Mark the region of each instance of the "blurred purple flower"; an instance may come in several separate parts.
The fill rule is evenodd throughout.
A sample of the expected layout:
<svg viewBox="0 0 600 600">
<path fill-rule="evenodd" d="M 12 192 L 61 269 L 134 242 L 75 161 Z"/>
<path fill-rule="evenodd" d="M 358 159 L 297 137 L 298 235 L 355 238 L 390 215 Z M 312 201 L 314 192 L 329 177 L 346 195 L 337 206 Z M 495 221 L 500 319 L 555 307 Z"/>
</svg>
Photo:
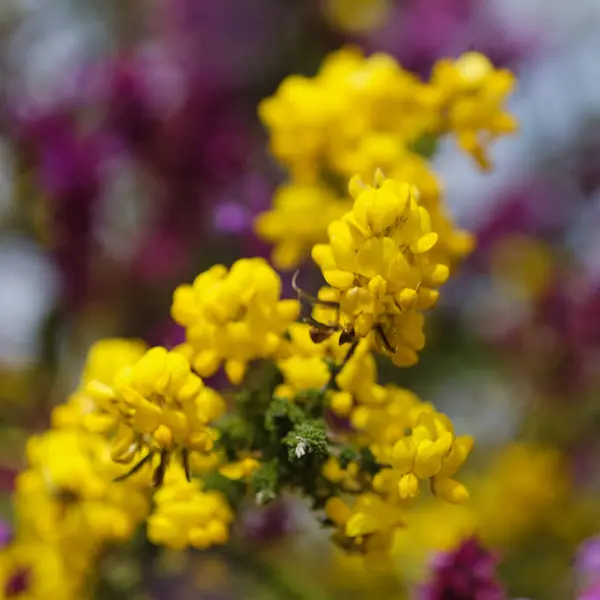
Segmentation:
<svg viewBox="0 0 600 600">
<path fill-rule="evenodd" d="M 488 218 L 483 220 L 475 232 L 477 243 L 476 250 L 469 261 L 479 264 L 484 263 L 484 270 L 488 268 L 487 263 L 490 249 L 505 237 L 516 234 L 521 234 L 532 237 L 551 238 L 562 233 L 565 221 L 573 207 L 568 207 L 563 198 L 549 182 L 540 179 L 522 183 L 502 192 L 502 196 L 493 203 L 493 207 Z"/>
<path fill-rule="evenodd" d="M 0 550 L 4 547 L 11 541 L 12 537 L 12 530 L 8 524 L 1 520 L 0 521 Z"/>
<path fill-rule="evenodd" d="M 580 592 L 576 600 L 600 600 L 600 582 L 587 587 Z"/>
<path fill-rule="evenodd" d="M 388 52 L 396 56 L 404 67 L 427 76 L 436 60 L 446 56 L 455 57 L 468 50 L 475 50 L 483 53 L 491 59 L 497 66 L 510 65 L 533 48 L 533 39 L 517 33 L 499 20 L 479 0 L 403 0 L 397 3 L 384 28 L 373 33 L 367 43 L 371 50 Z"/>
<path fill-rule="evenodd" d="M 176 61 L 166 51 L 149 56 L 120 57 L 107 67 L 105 97 L 102 104 L 106 106 L 105 127 L 118 146 L 129 155 L 153 183 L 156 214 L 155 224 L 142 241 L 131 266 L 135 274 L 144 278 L 168 276 L 182 272 L 191 255 L 190 250 L 212 233 L 211 212 L 222 197 L 222 188 L 229 187 L 245 173 L 247 158 L 255 146 L 256 138 L 249 133 L 247 120 L 239 116 L 234 100 L 219 85 L 219 81 L 195 70 L 189 63 Z M 224 212 L 219 224 L 229 227 L 241 218 L 249 219 L 240 206 L 235 214 L 231 213 L 232 203 L 228 202 L 222 208 Z M 164 90 L 170 86 L 168 95 Z"/>
<path fill-rule="evenodd" d="M 4 592 L 3 597 L 7 599 L 19 597 L 25 592 L 27 591 L 30 581 L 31 573 L 29 569 L 21 568 L 15 571 L 11 576 L 7 578 L 3 592 Z"/>
<path fill-rule="evenodd" d="M 477 538 L 471 538 L 464 541 L 454 550 L 437 554 L 431 564 L 432 570 L 430 580 L 420 591 L 419 600 L 506 600 L 506 595 L 496 576 L 497 557 L 481 546 Z"/>
<path fill-rule="evenodd" d="M 582 595 L 579 596 L 579 600 L 600 600 L 600 535 L 587 540 L 581 544 L 578 550 L 575 563 L 575 567 L 578 577 L 585 589 Z"/>
<path fill-rule="evenodd" d="M 88 290 L 89 259 L 92 248 L 92 228 L 94 211 L 102 190 L 101 166 L 107 147 L 101 132 L 82 132 L 74 114 L 66 108 L 43 114 L 31 115 L 24 114 L 15 119 L 16 135 L 24 151 L 26 168 L 30 168 L 44 196 L 49 216 L 49 231 L 45 232 L 51 238 L 56 262 L 63 277 L 65 296 L 68 303 L 75 304 L 82 301 Z"/>
<path fill-rule="evenodd" d="M 245 536 L 254 542 L 263 543 L 267 543 L 278 540 L 293 530 L 293 525 L 292 510 L 289 504 L 283 500 L 276 500 L 265 506 L 259 507 L 254 505 L 244 513 L 241 526 Z"/>
</svg>

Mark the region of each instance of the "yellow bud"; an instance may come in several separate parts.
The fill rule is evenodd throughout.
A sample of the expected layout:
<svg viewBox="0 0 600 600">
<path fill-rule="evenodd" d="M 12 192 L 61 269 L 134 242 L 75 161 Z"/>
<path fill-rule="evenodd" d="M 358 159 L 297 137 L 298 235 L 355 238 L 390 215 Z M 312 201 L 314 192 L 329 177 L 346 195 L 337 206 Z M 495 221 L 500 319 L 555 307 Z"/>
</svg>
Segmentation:
<svg viewBox="0 0 600 600">
<path fill-rule="evenodd" d="M 171 431 L 168 427 L 164 425 L 160 425 L 153 433 L 153 437 L 158 446 L 162 448 L 169 448 L 173 441 L 173 435 Z"/>
<path fill-rule="evenodd" d="M 408 288 L 403 288 L 401 291 L 397 292 L 394 296 L 395 301 L 400 305 L 403 310 L 409 310 L 415 307 L 418 298 L 418 294 L 415 290 Z"/>
<path fill-rule="evenodd" d="M 410 249 L 413 254 L 422 254 L 432 249 L 436 244 L 438 240 L 438 236 L 437 233 L 431 232 L 420 237 L 415 243 L 411 244 Z"/>
<path fill-rule="evenodd" d="M 350 180 L 348 186 L 348 190 L 352 198 L 356 199 L 367 187 L 359 175 L 354 175 Z"/>
<path fill-rule="evenodd" d="M 337 392 L 333 394 L 331 400 L 330 405 L 333 412 L 340 416 L 344 417 L 349 415 L 352 409 L 353 404 L 353 400 L 352 395 L 348 392 L 343 391 L 341 392 Z"/>
<path fill-rule="evenodd" d="M 418 495 L 419 491 L 419 480 L 415 475 L 411 473 L 402 476 L 399 481 L 398 486 L 398 491 L 400 499 L 407 499 L 414 498 Z"/>
<path fill-rule="evenodd" d="M 323 276 L 327 283 L 333 287 L 342 290 L 346 290 L 350 288 L 354 285 L 354 277 L 353 273 L 344 271 L 336 270 L 327 270 L 323 272 Z"/>
<path fill-rule="evenodd" d="M 347 536 L 353 538 L 370 534 L 376 531 L 378 524 L 377 520 L 374 516 L 363 513 L 354 513 L 348 520 L 346 524 L 345 531 Z"/>
<path fill-rule="evenodd" d="M 371 279 L 368 286 L 369 293 L 378 298 L 385 295 L 387 287 L 387 283 L 381 275 L 377 275 Z"/>
<path fill-rule="evenodd" d="M 325 509 L 326 516 L 338 525 L 343 525 L 348 521 L 352 513 L 351 509 L 345 504 L 341 498 L 337 497 L 332 497 L 326 502 Z"/>
<path fill-rule="evenodd" d="M 469 493 L 466 487 L 453 479 L 445 478 L 440 479 L 436 477 L 433 481 L 432 486 L 433 493 L 438 497 L 451 503 L 456 504 L 464 503 L 469 497 Z"/>
<path fill-rule="evenodd" d="M 231 383 L 235 385 L 239 385 L 242 381 L 244 377 L 246 370 L 246 365 L 244 362 L 233 360 L 228 360 L 225 364 L 225 371 L 228 378 Z"/>
</svg>

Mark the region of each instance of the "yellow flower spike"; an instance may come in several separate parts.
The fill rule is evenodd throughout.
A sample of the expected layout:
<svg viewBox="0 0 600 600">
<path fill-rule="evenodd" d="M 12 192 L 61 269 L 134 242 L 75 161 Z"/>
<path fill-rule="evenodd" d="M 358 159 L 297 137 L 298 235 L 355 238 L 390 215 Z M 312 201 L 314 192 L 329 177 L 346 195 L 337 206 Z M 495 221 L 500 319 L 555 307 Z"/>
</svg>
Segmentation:
<svg viewBox="0 0 600 600">
<path fill-rule="evenodd" d="M 407 183 L 390 180 L 379 173 L 375 176 L 377 188 L 366 186 L 356 177 L 349 186 L 356 197 L 353 208 L 341 219 L 332 223 L 328 229 L 329 245 L 315 245 L 312 254 L 340 305 L 339 327 L 343 326 L 357 338 L 372 336 L 379 351 L 390 356 L 395 365 L 402 366 L 413 365 L 417 360 L 417 353 L 424 345 L 423 316 L 419 311 L 430 307 L 437 301 L 438 293 L 435 288 L 447 280 L 448 268 L 437 261 L 433 254 L 439 235 L 431 229 L 431 220 L 427 210 L 418 204 L 418 192 Z"/>
<path fill-rule="evenodd" d="M 442 103 L 448 116 L 442 130 L 455 133 L 460 147 L 472 155 L 481 168 L 488 169 L 490 165 L 487 155 L 487 147 L 496 137 L 514 132 L 517 128 L 517 123 L 513 116 L 506 112 L 504 106 L 509 95 L 514 88 L 515 78 L 509 71 L 501 69 L 496 70 L 487 58 L 477 52 L 468 52 L 454 61 L 444 60 L 435 65 L 432 75 L 432 85 L 438 89 L 443 97 Z"/>
</svg>

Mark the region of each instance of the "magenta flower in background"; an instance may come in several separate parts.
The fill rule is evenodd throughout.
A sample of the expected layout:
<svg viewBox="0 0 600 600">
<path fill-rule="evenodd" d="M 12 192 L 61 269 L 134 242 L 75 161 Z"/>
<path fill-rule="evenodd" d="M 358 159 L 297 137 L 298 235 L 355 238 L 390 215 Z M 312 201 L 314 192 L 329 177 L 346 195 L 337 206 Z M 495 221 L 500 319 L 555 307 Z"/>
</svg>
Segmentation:
<svg viewBox="0 0 600 600">
<path fill-rule="evenodd" d="M 9 525 L 0 519 L 0 550 L 4 547 L 11 541 L 12 537 L 12 531 Z"/>
<path fill-rule="evenodd" d="M 486 4 L 477 0 L 402 0 L 396 5 L 383 28 L 374 32 L 365 42 L 371 51 L 385 51 L 397 57 L 403 66 L 420 74 L 427 75 L 435 61 L 442 56 L 456 56 L 468 50 L 474 50 L 484 53 L 498 66 L 512 65 L 523 56 L 531 52 L 535 46 L 532 32 L 522 33 L 511 30 L 494 15 L 490 11 Z"/>
<path fill-rule="evenodd" d="M 600 582 L 588 587 L 582 591 L 579 595 L 577 600 L 600 600 Z"/>
<path fill-rule="evenodd" d="M 575 570 L 581 590 L 577 600 L 600 600 L 600 535 L 587 540 L 579 546 L 575 562 Z"/>
<path fill-rule="evenodd" d="M 586 540 L 579 548 L 576 560 L 576 568 L 579 573 L 596 579 L 600 582 L 600 535 Z"/>
<path fill-rule="evenodd" d="M 16 136 L 24 149 L 25 162 L 42 193 L 48 217 L 48 229 L 45 233 L 50 239 L 56 263 L 63 278 L 64 291 L 66 302 L 71 305 L 81 302 L 88 291 L 89 262 L 92 249 L 92 235 L 94 211 L 101 195 L 103 183 L 101 175 L 102 162 L 107 150 L 102 133 L 98 131 L 82 132 L 77 122 L 76 114 L 68 108 L 59 108 L 52 112 L 21 116 L 15 119 Z"/>
<path fill-rule="evenodd" d="M 294 527 L 294 519 L 293 510 L 289 503 L 284 500 L 278 500 L 264 506 L 249 508 L 243 516 L 241 526 L 244 536 L 257 543 L 268 543 L 276 541 L 293 531 Z"/>
<path fill-rule="evenodd" d="M 430 580 L 420 591 L 419 600 L 506 600 L 506 595 L 496 576 L 497 557 L 492 553 L 484 548 L 476 538 L 468 538 L 452 551 L 438 553 L 432 561 Z"/>
</svg>

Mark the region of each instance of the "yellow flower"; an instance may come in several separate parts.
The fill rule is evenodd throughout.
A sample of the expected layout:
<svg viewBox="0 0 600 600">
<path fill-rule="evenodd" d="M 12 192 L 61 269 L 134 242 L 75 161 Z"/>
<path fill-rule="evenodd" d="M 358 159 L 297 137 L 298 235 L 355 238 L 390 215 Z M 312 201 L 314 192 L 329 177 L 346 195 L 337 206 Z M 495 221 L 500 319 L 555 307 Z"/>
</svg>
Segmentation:
<svg viewBox="0 0 600 600">
<path fill-rule="evenodd" d="M 221 364 L 225 362 L 225 371 L 230 381 L 236 384 L 242 381 L 249 362 L 259 359 L 275 357 L 282 343 L 282 336 L 291 323 L 298 317 L 299 309 L 297 300 L 280 300 L 281 282 L 279 276 L 262 258 L 240 259 L 228 271 L 224 266 L 218 265 L 199 275 L 192 285 L 182 285 L 175 291 L 172 308 L 172 317 L 186 329 L 186 343 L 178 350 L 190 359 L 195 371 L 204 377 L 214 374 Z"/>
<path fill-rule="evenodd" d="M 213 447 L 217 432 L 208 425 L 224 413 L 225 403 L 222 397 L 213 390 L 205 387 L 203 381 L 193 372 L 187 359 L 179 353 L 156 346 L 145 353 L 139 361 L 132 366 L 121 369 L 114 378 L 113 387 L 94 380 L 88 383 L 86 391 L 98 407 L 97 411 L 85 417 L 84 424 L 88 430 L 111 435 L 112 456 L 115 461 L 126 464 L 137 458 L 145 462 L 154 453 L 160 453 L 162 458 L 156 474 L 158 485 L 168 459 L 173 453 L 181 450 L 185 455 L 188 451 L 209 452 Z"/>
<path fill-rule="evenodd" d="M 272 209 L 260 215 L 255 222 L 255 229 L 262 239 L 275 245 L 272 255 L 273 264 L 280 269 L 289 269 L 298 265 L 309 255 L 311 247 L 316 243 L 325 241 L 328 224 L 341 217 L 350 207 L 351 203 L 338 197 L 325 186 L 317 185 L 286 184 L 275 192 Z"/>
<path fill-rule="evenodd" d="M 518 129 L 516 119 L 503 108 L 515 85 L 515 77 L 510 71 L 503 69 L 495 69 L 487 57 L 475 52 L 467 52 L 454 61 L 447 59 L 437 62 L 432 71 L 431 85 L 438 89 L 442 97 L 441 106 L 445 119 L 442 123 L 442 130 L 456 133 L 459 145 L 464 151 L 472 155 L 481 168 L 488 169 L 490 164 L 487 154 L 488 145 L 499 136 L 512 133 Z"/>
<path fill-rule="evenodd" d="M 360 339 L 373 334 L 378 350 L 390 356 L 396 366 L 408 366 L 417 362 L 417 353 L 424 345 L 423 325 L 424 319 L 421 312 L 435 304 L 439 295 L 437 288 L 447 280 L 450 271 L 447 266 L 436 261 L 432 251 L 438 240 L 437 232 L 432 231 L 429 214 L 425 208 L 419 205 L 417 191 L 408 184 L 387 179 L 378 171 L 375 180 L 375 187 L 366 186 L 357 177 L 350 181 L 350 192 L 355 200 L 353 208 L 342 219 L 331 224 L 328 231 L 329 243 L 314 246 L 312 256 L 321 269 L 324 277 L 333 290 L 341 311 L 340 325 Z"/>
<path fill-rule="evenodd" d="M 327 56 L 315 78 L 291 76 L 283 81 L 275 95 L 262 101 L 259 107 L 259 115 L 271 134 L 271 150 L 276 157 L 291 170 L 292 181 L 315 182 L 322 171 L 346 178 L 355 172 L 368 177 L 375 168 L 392 169 L 406 154 L 409 143 L 433 128 L 437 118 L 436 104 L 439 93 L 420 81 L 417 77 L 401 68 L 391 56 L 379 53 L 366 58 L 356 48 L 344 48 Z"/>
<path fill-rule="evenodd" d="M 332 538 L 334 542 L 350 552 L 363 554 L 370 564 L 374 566 L 388 566 L 390 557 L 390 550 L 394 543 L 395 537 L 404 525 L 404 516 L 401 509 L 384 501 L 377 495 L 369 493 L 364 493 L 357 496 L 354 505 L 350 506 L 339 497 L 333 497 L 328 500 L 325 508 L 327 517 L 333 522 L 337 529 Z"/>
<path fill-rule="evenodd" d="M 422 403 L 411 410 L 405 435 L 396 440 L 393 445 L 382 446 L 377 453 L 379 461 L 392 467 L 377 474 L 373 482 L 374 489 L 389 496 L 401 500 L 417 497 L 421 481 L 428 480 L 435 495 L 451 503 L 461 503 L 467 500 L 469 495 L 465 486 L 452 479 L 456 472 L 461 468 L 472 449 L 474 439 L 470 436 L 455 436 L 452 424 L 446 416 L 438 412 L 430 405 Z"/>
<path fill-rule="evenodd" d="M 16 599 L 21 600 L 84 600 L 89 597 L 85 589 L 85 578 L 88 573 L 84 571 L 73 571 L 67 561 L 69 555 L 54 545 L 38 540 L 25 540 L 17 539 L 8 546 L 0 551 L 0 598 L 8 600 Z M 76 545 L 68 550 L 76 554 L 81 551 Z M 88 569 L 92 565 L 88 563 Z"/>
<path fill-rule="evenodd" d="M 251 457 L 246 457 L 236 461 L 228 463 L 221 467 L 219 473 L 230 479 L 234 480 L 247 479 L 260 465 L 259 461 Z"/>
<path fill-rule="evenodd" d="M 342 468 L 338 459 L 334 457 L 330 457 L 323 466 L 322 473 L 327 480 L 333 483 L 341 486 L 341 488 L 347 491 L 360 491 L 361 486 L 358 480 L 359 470 L 359 464 L 355 461 L 348 464 L 347 468 Z"/>
<path fill-rule="evenodd" d="M 52 430 L 29 439 L 27 449 L 29 468 L 20 474 L 16 479 L 15 507 L 20 533 L 26 532 L 48 542 L 67 541 L 80 538 L 98 548 L 105 541 L 129 539 L 138 525 L 144 520 L 149 512 L 149 477 L 132 478 L 122 483 L 114 482 L 114 478 L 124 471 L 112 461 L 108 442 L 101 436 L 76 429 L 60 430 Z"/>
<path fill-rule="evenodd" d="M 570 509 L 565 507 L 569 498 L 570 480 L 567 462 L 556 449 L 532 444 L 513 443 L 504 447 L 494 459 L 486 471 L 486 476 L 472 484 L 474 488 L 473 497 L 478 512 L 479 526 L 484 541 L 493 545 L 501 545 L 511 542 L 541 526 L 547 527 L 562 519 Z"/>
<path fill-rule="evenodd" d="M 89 350 L 83 372 L 81 383 L 76 391 L 70 395 L 66 402 L 55 407 L 52 412 L 52 424 L 54 428 L 77 427 L 81 426 L 85 415 L 94 411 L 96 407 L 93 400 L 86 392 L 86 385 L 91 381 L 95 380 L 107 385 L 112 385 L 116 373 L 124 367 L 131 365 L 141 358 L 148 348 L 142 341 L 117 338 L 110 338 L 96 342 Z"/>
<path fill-rule="evenodd" d="M 148 537 L 151 542 L 175 549 L 182 549 L 189 546 L 202 549 L 226 543 L 229 537 L 229 526 L 233 519 L 232 511 L 223 495 L 215 491 L 203 491 L 199 481 L 187 482 L 181 469 L 174 466 L 168 469 L 163 487 L 154 494 L 155 510 L 148 520 Z"/>
<path fill-rule="evenodd" d="M 330 371 L 326 361 L 338 363 L 343 359 L 346 351 L 339 343 L 340 333 L 332 334 L 324 343 L 315 343 L 311 338 L 309 325 L 301 323 L 295 323 L 290 326 L 289 331 L 290 340 L 284 344 L 282 352 L 286 357 L 276 362 L 284 377 L 284 382 L 275 391 L 275 395 L 292 399 L 303 392 L 322 389 L 329 381 Z M 336 377 L 337 391 L 328 390 L 327 395 L 330 406 L 334 412 L 341 416 L 347 416 L 351 412 L 354 402 L 361 402 L 362 398 L 372 395 L 376 374 L 375 361 L 369 350 L 369 342 L 363 340 L 343 370 Z"/>
<path fill-rule="evenodd" d="M 451 218 L 443 201 L 441 185 L 437 177 L 424 157 L 410 153 L 390 171 L 390 178 L 409 182 L 419 190 L 419 204 L 427 210 L 430 216 L 432 230 L 438 234 L 438 241 L 433 251 L 440 263 L 451 265 L 471 252 L 474 246 L 474 237 L 469 232 L 459 229 Z"/>
</svg>

